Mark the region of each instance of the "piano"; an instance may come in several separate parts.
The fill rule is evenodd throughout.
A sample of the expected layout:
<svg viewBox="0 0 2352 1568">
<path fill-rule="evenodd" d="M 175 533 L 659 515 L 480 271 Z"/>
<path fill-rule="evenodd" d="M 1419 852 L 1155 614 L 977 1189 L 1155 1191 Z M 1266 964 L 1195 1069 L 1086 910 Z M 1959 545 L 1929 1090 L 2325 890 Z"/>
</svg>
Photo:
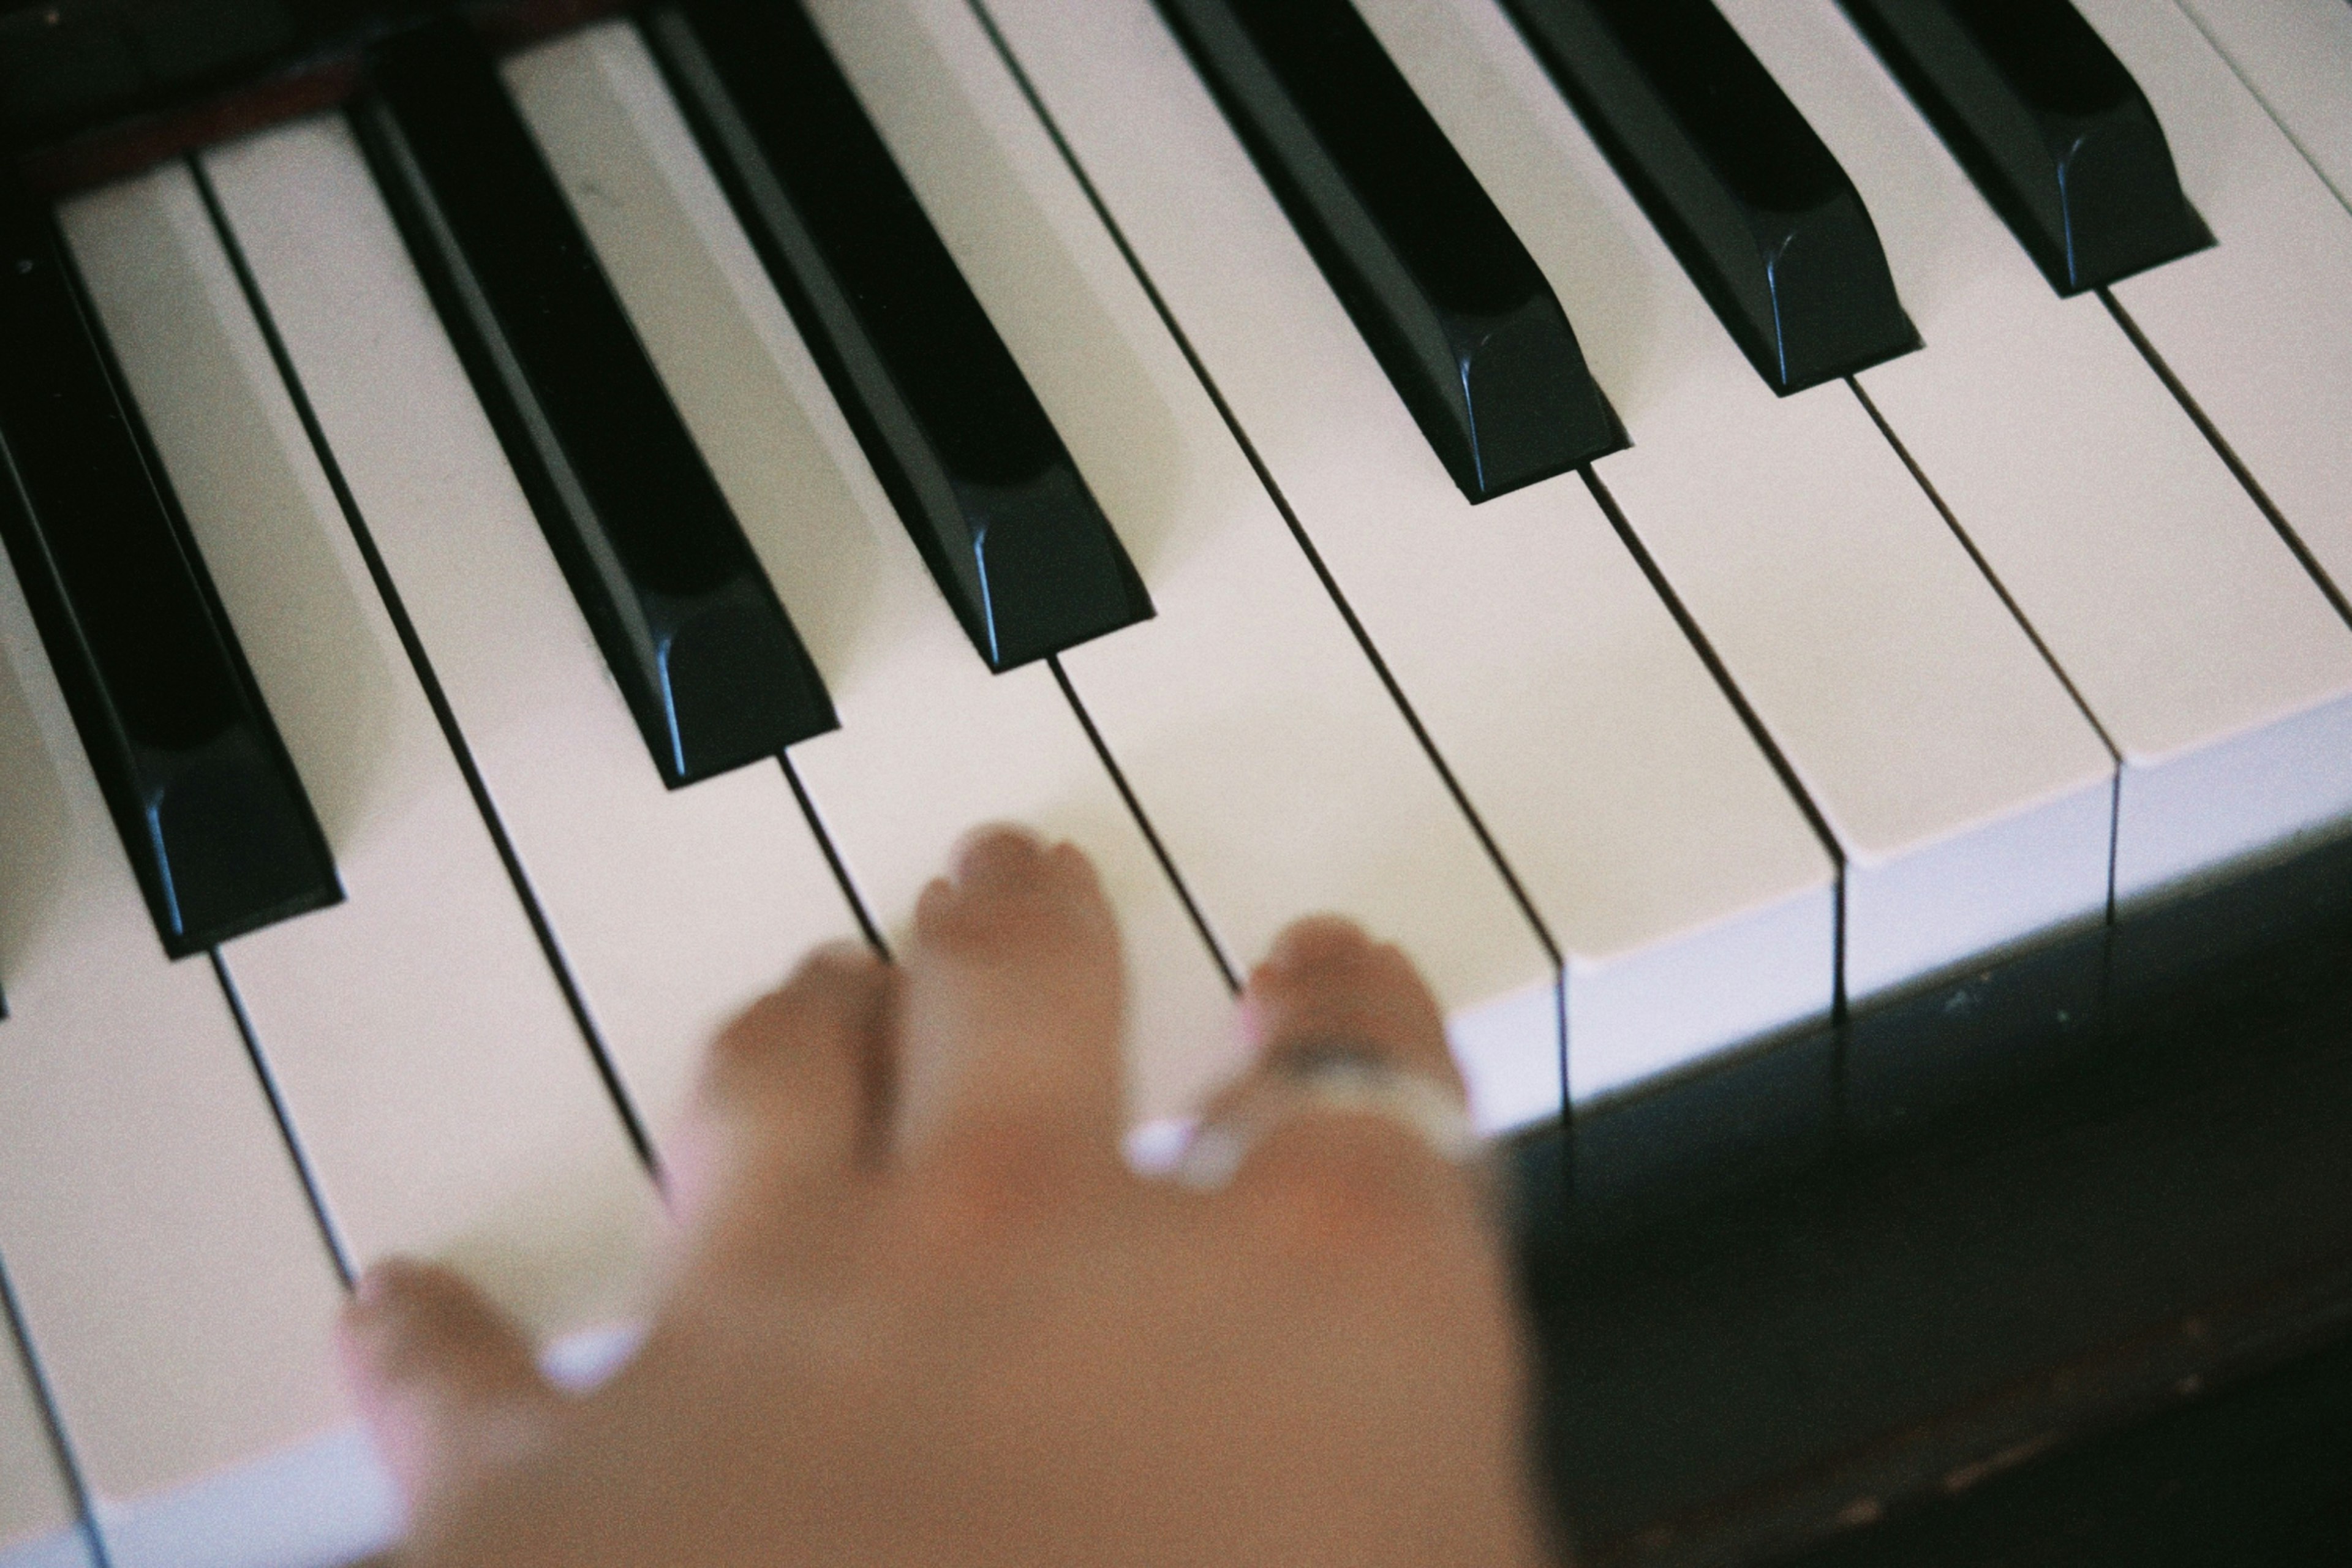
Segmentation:
<svg viewBox="0 0 2352 1568">
<path fill-rule="evenodd" d="M 1404 943 L 1443 996 L 1478 1121 L 1514 1162 L 1566 1496 L 1594 1562 L 1733 1563 L 1858 1525 L 2352 1313 L 2352 1175 L 2340 1156 L 2352 961 L 2352 7 L 2318 0 L 698 0 L 434 7 L 322 0 L 48 0 L 0 12 L 0 1566 L 290 1568 L 362 1556 L 397 1527 L 331 1364 L 330 1326 L 354 1270 L 395 1251 L 457 1264 L 588 1380 L 625 1352 L 658 1211 L 659 1157 L 705 1038 L 818 941 L 891 942 L 958 833 L 1004 817 L 1079 842 L 1103 869 L 1129 944 L 1135 1158 L 1163 1158 L 1193 1097 L 1232 1066 L 1221 1023 L 1236 979 L 1288 918 L 1334 908 Z M 2032 1351 L 1920 1362 L 2003 1309 L 1905 1260 L 1933 1243 L 1986 1279 L 2048 1292 Z M 2149 1349 L 2128 1313 L 2226 1295 L 2242 1306 Z M 1876 1310 L 1875 1384 L 1823 1353 Z M 1849 1324 L 1774 1335 L 1776 1289 Z M 1706 1357 L 1731 1344 L 1781 1363 L 1744 1381 Z M 1827 1258 L 1898 1282 L 1840 1296 Z M 1889 1437 L 1892 1389 L 1941 1400 Z M 1856 1411 L 1796 1408 L 1833 1383 Z M 2137 1178 L 2168 1168 L 2202 1207 Z"/>
</svg>

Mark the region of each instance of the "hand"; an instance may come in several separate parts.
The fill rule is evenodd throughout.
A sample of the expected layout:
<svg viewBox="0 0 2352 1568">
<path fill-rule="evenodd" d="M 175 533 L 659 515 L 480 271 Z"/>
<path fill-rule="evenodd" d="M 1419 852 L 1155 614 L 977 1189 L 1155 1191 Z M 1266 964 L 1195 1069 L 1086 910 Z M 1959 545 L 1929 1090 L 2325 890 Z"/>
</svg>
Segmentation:
<svg viewBox="0 0 2352 1568">
<path fill-rule="evenodd" d="M 719 1040 L 667 1168 L 677 1231 L 665 1296 L 639 1353 L 604 1388 L 576 1398 L 549 1386 L 519 1334 L 449 1272 L 394 1263 L 364 1279 L 344 1325 L 360 1404 L 411 1508 L 404 1564 L 824 1565 L 827 1568 L 1203 1567 L 1517 1568 L 1550 1559 L 1530 1474 L 1528 1359 L 1500 1237 L 1477 1177 L 1391 1118 L 1328 1108 L 1282 1120 L 1253 1144 L 1229 1184 L 1207 1193 L 1135 1176 L 1120 1159 L 1122 975 L 1114 920 L 1081 853 L 999 829 L 975 837 L 922 897 L 901 967 L 846 949 L 820 952 Z M 1459 1089 L 1435 1005 L 1404 957 L 1339 921 L 1294 926 L 1251 978 L 1237 1017 L 1257 1065 L 1221 1105 L 1281 1082 L 1286 1054 L 1343 1043 Z"/>
</svg>

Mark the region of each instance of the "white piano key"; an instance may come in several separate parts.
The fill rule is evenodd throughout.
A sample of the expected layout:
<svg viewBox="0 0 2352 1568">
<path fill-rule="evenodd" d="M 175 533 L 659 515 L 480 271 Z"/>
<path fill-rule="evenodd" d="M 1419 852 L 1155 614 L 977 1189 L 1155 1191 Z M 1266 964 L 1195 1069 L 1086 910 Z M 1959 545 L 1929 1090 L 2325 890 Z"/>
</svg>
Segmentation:
<svg viewBox="0 0 2352 1568">
<path fill-rule="evenodd" d="M 14 1544 L 0 1544 L 0 1568 L 99 1568 L 91 1552 L 89 1539 L 79 1525 L 70 1525 L 64 1529 L 37 1536 L 21 1538 Z"/>
<path fill-rule="evenodd" d="M 12 1015 L 0 1027 L 0 1250 L 113 1563 L 189 1565 L 225 1560 L 219 1510 L 189 1510 L 183 1501 L 259 1458 L 332 1441 L 348 1421 L 331 1342 L 341 1291 L 328 1247 L 212 965 L 166 960 L 5 558 L 0 558 L 0 966 L 8 977 Z M 370 1543 L 387 1515 L 381 1479 L 366 1466 L 337 1471 L 331 1485 L 239 1484 L 260 1520 L 237 1538 L 259 1555 L 325 1557 Z M 0 1477 L 21 1473 L 0 1454 Z"/>
<path fill-rule="evenodd" d="M 1227 1067 L 1227 991 L 1213 960 L 1045 665 L 992 677 L 977 658 L 887 500 L 638 40 L 617 25 L 563 40 L 509 61 L 508 80 L 635 324 L 808 645 L 837 707 L 842 729 L 793 748 L 792 760 L 858 893 L 887 935 L 902 931 L 918 895 L 961 834 L 986 819 L 1012 819 L 1079 844 L 1095 858 L 1125 931 L 1131 982 L 1131 1104 L 1147 1118 L 1177 1114 Z"/>
<path fill-rule="evenodd" d="M 223 953 L 345 1250 L 358 1267 L 394 1252 L 441 1258 L 463 1268 L 526 1324 L 543 1333 L 588 1327 L 628 1313 L 656 1201 L 299 419 L 186 167 L 174 165 L 77 199 L 62 209 L 63 224 L 129 383 L 333 850 L 347 902 L 228 943 Z"/>
<path fill-rule="evenodd" d="M 705 1046 L 730 1016 L 778 983 L 800 953 L 824 942 L 857 939 L 856 921 L 779 766 L 749 766 L 675 792 L 666 789 L 435 313 L 356 145 L 340 117 L 292 124 L 206 156 L 206 168 L 327 441 L 463 733 L 476 766 L 638 1114 L 657 1145 L 682 1110 Z"/>
<path fill-rule="evenodd" d="M 2096 297 L 2061 300 L 1831 0 L 1723 0 L 1724 9 L 1843 163 L 1874 214 L 1895 278 L 1928 347 L 1863 374 L 1861 383 L 2122 754 L 2114 880 L 2119 904 L 2267 849 L 2352 814 L 2352 633 Z"/>
<path fill-rule="evenodd" d="M 320 1437 L 268 1454 L 131 1509 L 100 1512 L 99 1522 L 109 1568 L 315 1568 L 347 1563 L 391 1545 L 401 1529 L 400 1504 L 369 1438 L 356 1424 L 346 1423 Z"/>
<path fill-rule="evenodd" d="M 89 1563 L 76 1504 L 21 1346 L 5 1314 L 0 1314 L 0 1568 L 59 1568 Z"/>
<path fill-rule="evenodd" d="M 0 1547 L 0 1568 L 96 1568 L 96 1559 L 91 1555 L 87 1537 L 79 1529 L 25 1542 L 15 1547 Z"/>
<path fill-rule="evenodd" d="M 1845 851 L 1844 985 L 1858 1001 L 2105 913 L 2114 759 L 1848 387 L 1835 383 L 1777 399 L 1748 365 L 1533 58 L 1490 0 L 1448 0 L 1429 6 L 1370 0 L 1366 12 L 1558 289 L 1634 443 L 1595 468 Z"/>
<path fill-rule="evenodd" d="M 28 1538 L 13 1546 L 0 1546 L 0 1568 L 96 1568 L 96 1559 L 91 1555 L 88 1538 L 78 1526 L 37 1538 Z"/>
<path fill-rule="evenodd" d="M 2347 210 L 2191 21 L 2169 0 L 2080 0 L 2079 6 L 2145 90 L 2167 134 L 2185 192 L 2216 237 L 2213 247 L 2116 284 L 2110 292 L 2334 584 L 2339 603 L 2352 594 L 2352 444 L 2344 434 L 2352 399 L 2352 210 Z"/>
<path fill-rule="evenodd" d="M 989 11 L 1396 679 L 1566 955 L 1570 1090 L 1581 1100 L 1829 1010 L 1833 977 L 1832 869 L 1821 846 L 1580 481 L 1567 475 L 1471 509 L 1444 470 L 1150 7 L 1003 0 Z"/>
<path fill-rule="evenodd" d="M 2352 206 L 2352 6 L 2342 0 L 2181 0 L 2183 6 L 2342 200 Z"/>
<path fill-rule="evenodd" d="M 1303 554 L 1279 511 L 964 0 L 859 1 L 811 7 L 864 103 L 1146 577 L 1155 618 L 1071 650 L 1061 661 L 1077 694 L 1234 968 L 1255 963 L 1286 922 L 1314 909 L 1338 910 L 1406 947 L 1432 982 L 1478 1076 L 1473 1100 L 1491 1122 L 1558 1114 L 1560 1096 L 1557 966 Z"/>
</svg>

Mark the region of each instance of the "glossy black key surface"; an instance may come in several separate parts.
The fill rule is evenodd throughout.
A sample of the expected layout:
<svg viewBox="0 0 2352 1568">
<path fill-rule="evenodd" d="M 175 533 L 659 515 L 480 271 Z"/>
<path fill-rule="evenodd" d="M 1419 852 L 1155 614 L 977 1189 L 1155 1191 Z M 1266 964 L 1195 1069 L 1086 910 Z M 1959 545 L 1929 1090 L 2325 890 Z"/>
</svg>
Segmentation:
<svg viewBox="0 0 2352 1568">
<path fill-rule="evenodd" d="M 2071 295 L 2107 284 L 2210 245 L 2210 237 L 2184 197 L 2161 126 L 2126 68 L 2068 0 L 1841 0 L 1847 11 L 2060 293 Z"/>
<path fill-rule="evenodd" d="M 1150 616 L 1151 605 L 1140 580 L 1046 416 L 806 16 L 793 0 L 696 0 L 653 13 L 647 33 L 709 159 L 928 566 L 989 668 L 1006 670 Z"/>
<path fill-rule="evenodd" d="M 822 681 L 483 47 L 462 24 L 446 20 L 381 43 L 369 58 L 373 92 L 354 115 L 369 153 L 442 313 L 666 783 L 675 788 L 767 756 L 837 724 Z"/>
<path fill-rule="evenodd" d="M 1624 446 L 1622 429 L 1587 367 L 1564 311 L 1538 267 L 1349 0 L 1159 0 L 1162 10 L 1423 430 L 1468 499 L 1479 502 L 1590 461 Z"/>
<path fill-rule="evenodd" d="M 175 958 L 342 898 L 328 847 L 217 600 L 168 483 L 115 374 L 47 214 L 18 189 L 0 190 L 0 438 L 9 472 L 0 476 L 0 527 L 81 739 L 165 948 Z"/>
<path fill-rule="evenodd" d="M 1842 167 L 1710 0 L 1504 0 L 1553 77 L 1726 326 L 1769 384 L 1783 395 L 1867 367 L 1917 347 L 1917 334 L 1901 306 L 1874 226 Z"/>
</svg>

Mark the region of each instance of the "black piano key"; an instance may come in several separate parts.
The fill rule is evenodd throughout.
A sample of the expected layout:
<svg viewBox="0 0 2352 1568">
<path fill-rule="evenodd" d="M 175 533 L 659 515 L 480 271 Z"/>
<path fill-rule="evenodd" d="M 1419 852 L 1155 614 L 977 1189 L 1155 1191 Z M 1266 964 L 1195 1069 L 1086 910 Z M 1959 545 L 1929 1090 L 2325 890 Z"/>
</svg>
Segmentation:
<svg viewBox="0 0 2352 1568">
<path fill-rule="evenodd" d="M 2068 0 L 1841 0 L 1847 11 L 2060 293 L 2070 295 L 2105 285 L 2210 245 L 2211 237 L 2185 198 L 2160 124 L 2128 71 Z"/>
<path fill-rule="evenodd" d="M 1471 501 L 1482 501 L 1592 460 L 1625 446 L 1622 429 L 1587 367 L 1566 315 L 1536 264 L 1349 0 L 1160 0 L 1160 7 L 1438 455 Z"/>
<path fill-rule="evenodd" d="M 652 14 L 647 33 L 710 161 L 931 573 L 988 666 L 1000 673 L 1152 616 L 1143 584 L 1045 414 L 796 0 L 692 0 Z"/>
<path fill-rule="evenodd" d="M 363 142 L 468 369 L 666 783 L 675 788 L 779 752 L 837 724 L 820 677 L 635 334 L 481 43 L 459 22 L 446 19 L 379 43 L 369 58 L 372 92 L 354 111 Z"/>
<path fill-rule="evenodd" d="M 20 190 L 0 191 L 0 438 L 14 483 L 0 483 L 0 526 L 67 701 L 167 952 L 183 957 L 283 918 L 340 901 L 342 896 L 327 844 L 219 604 L 167 481 L 124 393 L 47 215 Z"/>
<path fill-rule="evenodd" d="M 1859 196 L 1834 158 L 1710 0 L 1505 0 L 1547 68 L 1724 323 L 1769 384 L 1783 395 L 1867 367 L 1917 347 L 1918 336 L 1900 303 L 1875 230 Z"/>
</svg>

